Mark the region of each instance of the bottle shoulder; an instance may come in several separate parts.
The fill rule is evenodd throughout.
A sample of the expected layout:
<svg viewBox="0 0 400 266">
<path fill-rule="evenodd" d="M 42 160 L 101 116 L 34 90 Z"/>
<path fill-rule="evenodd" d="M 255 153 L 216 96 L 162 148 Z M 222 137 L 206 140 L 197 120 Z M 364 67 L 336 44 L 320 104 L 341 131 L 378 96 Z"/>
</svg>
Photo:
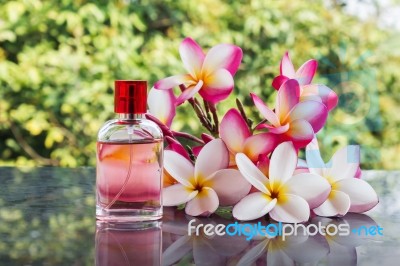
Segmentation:
<svg viewBox="0 0 400 266">
<path fill-rule="evenodd" d="M 146 142 L 159 141 L 163 139 L 163 135 L 161 130 L 158 125 L 151 121 L 146 119 L 113 119 L 104 123 L 100 129 L 98 133 L 97 140 L 103 142 Z"/>
</svg>

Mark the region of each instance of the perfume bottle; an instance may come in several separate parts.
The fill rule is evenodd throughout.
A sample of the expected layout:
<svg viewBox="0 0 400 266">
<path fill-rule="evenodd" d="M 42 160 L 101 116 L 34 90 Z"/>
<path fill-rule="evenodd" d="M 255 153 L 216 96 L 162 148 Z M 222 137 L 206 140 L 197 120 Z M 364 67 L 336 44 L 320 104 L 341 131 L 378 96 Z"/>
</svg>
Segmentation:
<svg viewBox="0 0 400 266">
<path fill-rule="evenodd" d="M 147 96 L 147 81 L 133 81 L 117 80 L 115 84 L 115 92 L 114 111 L 118 114 L 118 118 L 106 122 L 99 131 L 97 141 L 96 193 L 96 216 L 97 220 L 114 222 L 137 221 L 156 220 L 162 218 L 162 205 L 161 198 L 163 159 L 163 137 L 161 129 L 153 122 L 145 119 Z"/>
</svg>

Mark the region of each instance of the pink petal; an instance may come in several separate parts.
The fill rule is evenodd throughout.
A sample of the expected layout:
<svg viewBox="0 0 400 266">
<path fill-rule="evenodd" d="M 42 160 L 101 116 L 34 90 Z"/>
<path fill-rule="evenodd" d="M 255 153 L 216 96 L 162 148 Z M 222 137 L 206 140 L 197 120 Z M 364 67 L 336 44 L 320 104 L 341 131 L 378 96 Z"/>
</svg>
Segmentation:
<svg viewBox="0 0 400 266">
<path fill-rule="evenodd" d="M 288 52 L 286 51 L 283 57 L 282 58 L 280 65 L 280 74 L 286 76 L 290 78 L 295 78 L 295 72 L 294 67 L 291 60 Z"/>
<path fill-rule="evenodd" d="M 229 96 L 233 89 L 234 83 L 232 75 L 225 69 L 220 69 L 208 75 L 204 82 L 205 82 L 203 89 L 200 91 L 200 95 L 206 100 L 212 103 L 216 103 L 225 99 Z"/>
<path fill-rule="evenodd" d="M 166 136 L 166 139 L 168 143 L 168 147 L 166 149 L 174 151 L 178 153 L 184 157 L 188 160 L 190 161 L 190 158 L 188 153 L 184 147 L 176 140 L 168 136 Z"/>
<path fill-rule="evenodd" d="M 299 102 L 300 93 L 300 89 L 299 85 L 297 81 L 293 79 L 287 81 L 280 87 L 276 100 L 276 108 L 275 112 L 279 118 L 280 122 L 282 123 L 288 115 L 292 108 L 296 106 Z"/>
<path fill-rule="evenodd" d="M 355 175 L 355 178 L 359 178 L 359 180 L 362 176 L 362 171 L 360 167 L 359 166 Z"/>
<path fill-rule="evenodd" d="M 323 204 L 318 207 L 314 209 L 313 208 L 314 213 L 320 216 L 330 217 L 333 216 L 343 216 L 349 211 L 350 205 L 350 200 L 349 196 L 345 193 L 336 190 L 332 190 L 331 193 L 328 198 Z"/>
<path fill-rule="evenodd" d="M 170 127 L 173 119 L 176 113 L 175 102 L 176 98 L 172 90 L 158 90 L 153 88 L 149 91 L 148 98 L 148 104 L 149 112 L 163 123 L 169 127 Z"/>
<path fill-rule="evenodd" d="M 198 190 L 190 190 L 182 184 L 175 184 L 162 189 L 163 202 L 163 206 L 177 206 L 181 204 L 183 204 L 191 200 L 198 194 Z"/>
<path fill-rule="evenodd" d="M 234 76 L 239 67 L 242 59 L 243 54 L 240 47 L 228 44 L 221 44 L 213 47 L 209 50 L 205 58 L 202 70 L 204 73 L 209 74 L 219 69 L 225 69 L 229 71 L 232 76 Z"/>
<path fill-rule="evenodd" d="M 208 134 L 204 133 L 203 134 L 202 132 L 201 137 L 205 144 L 206 144 L 211 141 L 215 139 L 214 137 Z"/>
<path fill-rule="evenodd" d="M 181 155 L 173 151 L 166 150 L 165 152 L 164 150 L 164 167 L 173 178 L 183 185 L 188 187 L 190 188 L 194 188 L 192 184 L 191 184 L 189 180 L 193 177 L 194 173 L 194 168 L 191 162 Z"/>
<path fill-rule="evenodd" d="M 331 185 L 327 181 L 326 179 L 318 175 L 313 174 L 309 173 L 305 173 L 301 174 L 295 175 L 286 183 L 289 188 L 289 193 L 297 195 L 301 197 L 306 200 L 312 210 L 313 209 L 319 206 L 324 203 L 330 193 L 331 189 Z"/>
<path fill-rule="evenodd" d="M 257 164 L 257 168 L 266 176 L 270 175 L 269 174 L 269 171 L 270 161 L 268 156 L 264 154 L 262 155 L 260 155 Z"/>
<path fill-rule="evenodd" d="M 160 80 L 155 83 L 154 86 L 155 89 L 166 90 L 168 90 L 180 85 L 192 78 L 190 76 L 186 74 L 181 74 L 183 75 L 177 75 L 168 77 Z"/>
<path fill-rule="evenodd" d="M 246 180 L 238 170 L 232 169 L 223 169 L 218 171 L 213 175 L 212 182 L 212 186 L 213 190 L 217 193 L 219 200 L 221 206 L 230 206 L 235 204 L 249 193 L 251 187 L 250 183 L 246 181 Z"/>
<path fill-rule="evenodd" d="M 377 195 L 373 188 L 366 182 L 364 180 L 353 178 L 346 178 L 348 179 L 343 179 L 337 182 L 338 187 L 337 189 L 342 192 L 346 193 L 350 198 L 350 207 L 349 212 L 354 212 L 361 213 L 367 211 L 371 209 L 378 204 L 379 200 Z"/>
<path fill-rule="evenodd" d="M 224 143 L 221 139 L 215 139 L 204 146 L 196 160 L 195 169 L 195 175 L 196 179 L 200 177 L 206 178 L 211 176 L 212 174 L 221 169 L 228 167 L 229 161 L 229 153 Z"/>
<path fill-rule="evenodd" d="M 180 105 L 187 100 L 191 98 L 198 92 L 202 89 L 204 83 L 201 79 L 195 86 L 191 86 L 189 87 L 181 93 L 181 95 L 177 98 L 176 103 L 178 105 Z"/>
<path fill-rule="evenodd" d="M 261 124 L 256 127 L 257 130 L 262 129 L 268 129 L 270 133 L 277 134 L 282 134 L 288 131 L 290 127 L 290 125 L 289 124 L 281 125 L 283 126 L 276 127 L 266 124 Z"/>
<path fill-rule="evenodd" d="M 305 222 L 309 219 L 310 213 L 309 205 L 306 200 L 299 196 L 291 194 L 286 194 L 283 196 L 287 199 L 283 202 L 278 202 L 276 206 L 271 210 L 269 214 L 271 218 L 278 222 L 291 223 L 300 223 Z"/>
<path fill-rule="evenodd" d="M 327 170 L 327 174 L 336 181 L 347 178 L 354 178 L 358 169 L 360 160 L 360 151 L 359 146 L 355 145 L 349 145 L 342 148 L 337 151 L 333 156 L 330 162 L 327 163 L 327 167 L 330 167 Z"/>
<path fill-rule="evenodd" d="M 267 119 L 270 123 L 276 127 L 280 126 L 280 123 L 278 118 L 276 114 L 270 109 L 267 106 L 256 94 L 252 93 L 250 93 L 250 95 L 256 107 L 265 119 Z"/>
<path fill-rule="evenodd" d="M 198 146 L 192 147 L 193 154 L 194 154 L 197 158 L 200 152 L 204 146 L 203 144 L 202 146 Z"/>
<path fill-rule="evenodd" d="M 296 149 L 302 148 L 304 147 L 311 142 L 314 136 L 314 132 L 311 125 L 306 121 L 304 120 L 296 120 L 292 122 L 291 121 L 289 130 L 285 133 L 284 140 L 288 140 L 292 141 Z"/>
<path fill-rule="evenodd" d="M 325 85 L 317 84 L 310 84 L 302 87 L 303 91 L 301 95 L 301 101 L 303 101 L 303 97 L 304 98 L 316 95 L 317 96 L 321 99 L 323 104 L 327 107 L 328 111 L 330 111 L 336 107 L 338 102 L 338 97 L 336 93 Z"/>
<path fill-rule="evenodd" d="M 218 207 L 219 203 L 218 197 L 216 193 L 213 189 L 204 186 L 197 196 L 186 204 L 185 210 L 186 214 L 193 216 L 208 216 L 213 213 L 215 212 Z"/>
<path fill-rule="evenodd" d="M 275 134 L 267 133 L 262 133 L 248 137 L 244 143 L 243 152 L 244 153 L 255 163 L 258 159 L 259 155 L 263 154 L 267 154 L 271 153 L 278 143 L 278 139 Z"/>
<path fill-rule="evenodd" d="M 314 132 L 317 133 L 325 124 L 328 115 L 328 111 L 324 104 L 316 101 L 304 101 L 306 102 L 301 102 L 296 105 L 291 111 L 289 115 L 290 120 L 292 121 L 300 119 L 303 119 L 309 122 L 313 128 Z"/>
<path fill-rule="evenodd" d="M 277 200 L 266 197 L 264 193 L 260 192 L 256 192 L 248 195 L 241 200 L 234 207 L 232 211 L 234 218 L 244 221 L 257 219 L 265 215 L 269 212 L 276 206 Z"/>
<path fill-rule="evenodd" d="M 317 174 L 322 176 L 323 174 L 323 169 L 325 168 L 325 164 L 320 154 L 318 142 L 316 138 L 314 137 L 312 141 L 307 145 L 306 150 L 306 155 L 307 165 L 311 173 Z"/>
<path fill-rule="evenodd" d="M 293 145 L 291 142 L 284 142 L 276 147 L 276 148 L 272 154 L 270 166 L 269 179 L 272 184 L 278 181 L 280 183 L 286 183 L 292 176 L 297 164 L 297 155 Z"/>
<path fill-rule="evenodd" d="M 243 146 L 245 141 L 251 134 L 251 133 L 245 121 L 237 109 L 230 109 L 225 115 L 222 120 L 220 126 L 220 136 L 227 146 L 230 151 L 235 152 L 240 152 L 243 150 Z"/>
<path fill-rule="evenodd" d="M 266 184 L 268 184 L 268 180 L 266 176 L 260 171 L 246 155 L 242 153 L 238 153 L 235 158 L 237 166 L 243 176 L 246 180 L 260 191 L 266 194 L 270 195 L 270 192 L 266 189 Z"/>
<path fill-rule="evenodd" d="M 185 38 L 182 42 L 179 49 L 180 55 L 183 63 L 186 69 L 193 77 L 197 77 L 200 74 L 203 63 L 205 56 L 201 48 L 193 39 L 189 38 Z"/>
<path fill-rule="evenodd" d="M 288 80 L 289 80 L 289 78 L 285 76 L 281 75 L 280 75 L 276 77 L 275 77 L 272 82 L 272 87 L 277 90 L 279 90 L 279 89 L 282 85 L 284 83 Z"/>
<path fill-rule="evenodd" d="M 305 85 L 310 84 L 316 72 L 318 66 L 318 62 L 316 60 L 312 59 L 304 63 L 297 71 L 295 75 L 300 85 Z"/>
</svg>

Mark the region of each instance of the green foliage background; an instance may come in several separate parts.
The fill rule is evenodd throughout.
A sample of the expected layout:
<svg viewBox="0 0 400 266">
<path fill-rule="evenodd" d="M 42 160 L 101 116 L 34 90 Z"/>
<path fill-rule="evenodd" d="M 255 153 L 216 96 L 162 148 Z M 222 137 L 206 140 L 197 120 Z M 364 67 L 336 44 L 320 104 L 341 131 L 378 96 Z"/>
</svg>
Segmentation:
<svg viewBox="0 0 400 266">
<path fill-rule="evenodd" d="M 95 164 L 95 143 L 97 131 L 103 122 L 113 117 L 113 80 L 118 79 L 148 79 L 150 84 L 164 77 L 184 72 L 177 50 L 183 37 L 190 36 L 206 49 L 219 43 L 232 43 L 242 47 L 244 54 L 243 63 L 235 78 L 235 92 L 218 107 L 220 115 L 234 104 L 235 97 L 242 99 L 252 119 L 260 119 L 247 96 L 252 90 L 271 103 L 276 95 L 270 84 L 274 76 L 278 74 L 280 58 L 286 50 L 290 51 L 294 63 L 297 67 L 310 58 L 320 60 L 317 81 L 327 84 L 340 95 L 340 104 L 332 114 L 320 137 L 325 159 L 329 158 L 336 149 L 349 143 L 362 145 L 363 168 L 400 169 L 399 153 L 400 121 L 400 82 L 398 74 L 400 70 L 399 33 L 394 30 L 377 28 L 376 17 L 362 21 L 343 12 L 343 5 L 336 4 L 327 5 L 322 1 L 275 1 L 253 0 L 242 1 L 202 0 L 193 1 L 177 0 L 158 1 L 144 0 L 119 1 L 53 0 L 26 0 L 4 1 L 0 2 L 0 165 L 52 165 L 72 167 Z M 186 104 L 180 108 L 174 124 L 175 129 L 199 134 L 202 130 L 192 114 L 192 110 Z"/>
</svg>

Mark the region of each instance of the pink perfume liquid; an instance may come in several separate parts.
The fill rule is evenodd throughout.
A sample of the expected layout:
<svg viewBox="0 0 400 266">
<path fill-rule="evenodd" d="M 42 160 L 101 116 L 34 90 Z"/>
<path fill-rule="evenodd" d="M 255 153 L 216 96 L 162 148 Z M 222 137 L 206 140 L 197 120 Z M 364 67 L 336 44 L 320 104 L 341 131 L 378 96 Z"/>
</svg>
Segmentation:
<svg viewBox="0 0 400 266">
<path fill-rule="evenodd" d="M 162 140 L 153 139 L 128 142 L 97 142 L 97 196 L 96 215 L 98 220 L 113 221 L 130 221 L 153 220 L 161 218 L 162 212 L 161 199 L 162 153 L 163 145 Z"/>
</svg>

